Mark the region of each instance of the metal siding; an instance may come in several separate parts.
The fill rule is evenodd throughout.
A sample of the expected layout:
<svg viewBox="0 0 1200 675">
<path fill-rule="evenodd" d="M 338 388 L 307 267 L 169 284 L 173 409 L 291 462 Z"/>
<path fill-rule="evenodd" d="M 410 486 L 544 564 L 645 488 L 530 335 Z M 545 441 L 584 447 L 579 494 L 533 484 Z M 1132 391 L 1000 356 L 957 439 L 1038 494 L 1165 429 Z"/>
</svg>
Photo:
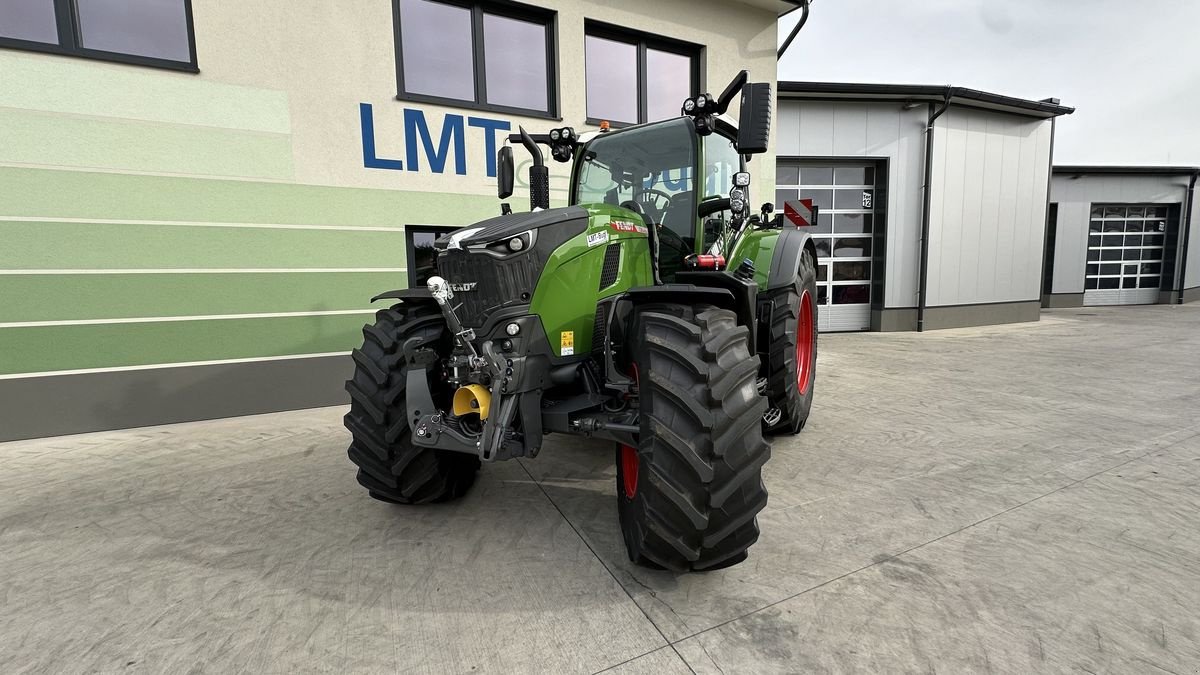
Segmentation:
<svg viewBox="0 0 1200 675">
<path fill-rule="evenodd" d="M 934 145 L 934 174 L 931 187 L 929 306 L 975 304 L 1029 300 L 1039 295 L 1050 142 L 1050 122 L 981 111 L 953 109 L 938 119 Z"/>
<path fill-rule="evenodd" d="M 1055 174 L 1052 179 L 1050 200 L 1059 204 L 1058 227 L 1052 289 L 1054 293 L 1083 293 L 1087 250 L 1087 239 L 1091 203 L 1137 203 L 1182 204 L 1186 193 L 1189 176 Z M 1200 284 L 1200 222 L 1193 213 L 1186 288 Z"/>
<path fill-rule="evenodd" d="M 823 102 L 782 99 L 779 103 L 780 108 L 776 151 L 779 157 L 832 157 L 884 159 L 888 162 L 887 245 L 887 263 L 885 273 L 885 308 L 915 307 L 917 297 L 923 171 L 924 129 L 927 107 L 921 106 L 905 112 L 899 103 Z"/>
</svg>

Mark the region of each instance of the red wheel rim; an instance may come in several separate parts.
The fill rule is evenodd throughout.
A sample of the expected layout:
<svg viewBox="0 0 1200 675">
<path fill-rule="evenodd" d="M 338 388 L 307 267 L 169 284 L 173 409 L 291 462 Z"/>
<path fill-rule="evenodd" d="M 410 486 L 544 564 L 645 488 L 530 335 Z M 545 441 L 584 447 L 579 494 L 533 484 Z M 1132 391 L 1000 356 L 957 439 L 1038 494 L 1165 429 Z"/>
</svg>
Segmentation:
<svg viewBox="0 0 1200 675">
<path fill-rule="evenodd" d="M 631 499 L 637 494 L 639 459 L 636 448 L 623 444 L 619 444 L 623 488 L 626 498 Z M 640 384 L 640 378 L 637 363 L 630 363 L 630 374 L 636 387 Z"/>
<path fill-rule="evenodd" d="M 623 488 L 626 498 L 631 499 L 636 495 L 637 489 L 639 462 L 638 454 L 636 449 L 628 445 L 620 444 L 620 458 L 623 482 Z"/>
<path fill-rule="evenodd" d="M 813 324 L 813 306 L 812 297 L 806 289 L 801 296 L 797 329 L 796 354 L 797 384 L 800 396 L 805 395 L 812 380 L 814 335 Z"/>
</svg>

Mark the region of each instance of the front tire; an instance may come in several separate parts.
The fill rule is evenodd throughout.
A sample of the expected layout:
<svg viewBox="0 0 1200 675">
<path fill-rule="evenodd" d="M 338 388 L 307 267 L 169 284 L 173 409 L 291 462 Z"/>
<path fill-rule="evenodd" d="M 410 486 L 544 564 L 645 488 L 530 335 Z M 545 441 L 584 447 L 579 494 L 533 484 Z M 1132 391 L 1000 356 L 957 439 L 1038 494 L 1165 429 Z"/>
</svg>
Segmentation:
<svg viewBox="0 0 1200 675">
<path fill-rule="evenodd" d="M 771 321 L 769 338 L 767 390 L 771 413 L 764 421 L 764 427 L 769 434 L 797 434 L 804 428 L 811 412 L 816 374 L 817 346 L 817 319 L 815 262 L 809 251 L 803 251 L 796 280 L 792 285 L 773 291 L 769 296 Z"/>
<path fill-rule="evenodd" d="M 738 325 L 735 313 L 709 306 L 661 305 L 642 309 L 634 320 L 633 359 L 639 384 L 640 426 L 638 448 L 617 446 L 618 512 L 630 560 L 640 564 L 682 572 L 724 568 L 744 560 L 759 534 L 756 516 L 768 502 L 760 471 L 771 453 L 762 437 L 760 420 L 767 403 L 756 391 L 757 360 L 750 357 L 748 328 Z"/>
<path fill-rule="evenodd" d="M 406 415 L 406 379 L 408 370 L 400 346 L 414 337 L 420 346 L 432 348 L 444 355 L 449 352 L 449 339 L 442 316 L 435 307 L 398 305 L 377 312 L 375 323 L 363 327 L 364 341 L 362 347 L 353 351 L 354 375 L 346 384 L 352 406 L 343 421 L 353 436 L 348 452 L 350 460 L 359 467 L 357 481 L 377 500 L 398 504 L 420 504 L 451 500 L 464 494 L 474 481 L 480 462 L 476 456 L 416 446 L 412 441 Z M 429 380 L 435 399 L 446 396 L 435 376 Z"/>
</svg>

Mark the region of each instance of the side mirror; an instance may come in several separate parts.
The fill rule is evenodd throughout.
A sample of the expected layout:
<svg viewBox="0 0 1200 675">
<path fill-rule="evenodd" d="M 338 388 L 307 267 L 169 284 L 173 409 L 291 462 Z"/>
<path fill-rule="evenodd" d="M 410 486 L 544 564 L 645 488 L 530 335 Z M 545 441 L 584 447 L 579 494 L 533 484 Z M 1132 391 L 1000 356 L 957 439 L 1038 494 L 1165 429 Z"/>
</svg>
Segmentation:
<svg viewBox="0 0 1200 675">
<path fill-rule="evenodd" d="M 737 148 L 740 153 L 747 155 L 765 153 L 768 148 L 772 111 L 772 92 L 770 83 L 746 83 L 742 88 Z"/>
<path fill-rule="evenodd" d="M 509 198 L 513 194 L 514 188 L 514 162 L 512 148 L 506 145 L 497 150 L 497 170 L 498 196 L 501 200 Z"/>
</svg>

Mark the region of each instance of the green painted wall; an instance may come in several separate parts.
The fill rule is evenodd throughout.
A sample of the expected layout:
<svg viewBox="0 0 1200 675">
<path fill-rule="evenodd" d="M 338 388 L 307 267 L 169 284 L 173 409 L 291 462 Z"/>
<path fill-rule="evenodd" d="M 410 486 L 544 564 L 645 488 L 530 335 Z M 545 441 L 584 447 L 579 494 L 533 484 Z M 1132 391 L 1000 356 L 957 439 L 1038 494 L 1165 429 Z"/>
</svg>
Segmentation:
<svg viewBox="0 0 1200 675">
<path fill-rule="evenodd" d="M 0 375 L 348 351 L 361 340 L 359 328 L 372 317 L 369 298 L 377 292 L 407 285 L 403 225 L 467 223 L 496 213 L 494 198 L 432 193 L 304 185 L 287 183 L 0 166 Z M 299 312 L 310 316 L 95 323 L 102 320 Z M 54 325 L 19 325 L 28 322 L 58 322 Z"/>
</svg>

